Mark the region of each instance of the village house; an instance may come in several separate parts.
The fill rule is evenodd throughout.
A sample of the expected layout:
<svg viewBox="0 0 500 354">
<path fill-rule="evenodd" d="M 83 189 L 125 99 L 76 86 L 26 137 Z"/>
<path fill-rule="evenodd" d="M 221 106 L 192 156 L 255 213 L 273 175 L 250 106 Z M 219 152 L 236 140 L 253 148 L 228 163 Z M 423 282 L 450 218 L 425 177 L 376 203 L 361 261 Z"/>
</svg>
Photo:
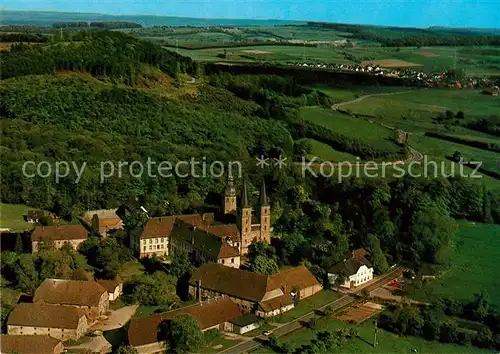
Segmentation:
<svg viewBox="0 0 500 354">
<path fill-rule="evenodd" d="M 122 230 L 124 225 L 122 220 L 116 213 L 117 209 L 110 209 L 108 210 L 98 210 L 88 211 L 84 213 L 83 218 L 84 222 L 90 227 L 94 230 L 102 237 L 107 237 L 109 233 L 115 230 Z"/>
<path fill-rule="evenodd" d="M 77 250 L 80 245 L 88 239 L 88 231 L 81 225 L 64 225 L 62 226 L 37 226 L 31 235 L 32 253 L 37 252 L 41 243 L 46 242 L 53 243 L 54 247 L 59 249 L 66 244 L 71 245 L 73 249 Z"/>
<path fill-rule="evenodd" d="M 165 352 L 165 339 L 162 334 L 161 327 L 164 322 L 172 320 L 179 316 L 186 315 L 190 315 L 194 317 L 202 331 L 206 331 L 210 329 L 217 329 L 223 331 L 231 331 L 233 327 L 230 321 L 243 316 L 236 304 L 227 297 L 207 302 L 201 303 L 171 311 L 140 318 L 133 318 L 130 323 L 128 331 L 129 344 L 138 350 L 140 354 L 161 353 Z"/>
<path fill-rule="evenodd" d="M 95 281 L 104 288 L 105 288 L 108 293 L 108 297 L 109 301 L 114 301 L 118 299 L 123 293 L 123 282 L 119 279 L 109 280 L 99 279 Z"/>
<path fill-rule="evenodd" d="M 8 317 L 7 326 L 8 335 L 21 335 L 25 336 L 40 335 L 48 336 L 59 339 L 63 341 L 70 340 L 76 340 L 86 333 L 88 327 L 87 318 L 83 310 L 75 306 L 67 306 L 38 303 L 18 303 Z"/>
<path fill-rule="evenodd" d="M 303 266 L 289 269 L 270 276 L 263 275 L 230 267 L 225 267 L 220 264 L 209 263 L 201 266 L 192 276 L 189 282 L 190 286 L 189 290 L 191 295 L 201 302 L 214 298 L 225 297 L 231 298 L 244 313 L 255 311 L 256 316 L 263 317 L 274 316 L 294 308 L 294 299 L 305 298 L 314 294 L 321 290 L 322 286 L 307 268 Z"/>
<path fill-rule="evenodd" d="M 109 298 L 108 291 L 98 283 L 94 281 L 66 280 L 55 279 L 47 279 L 36 289 L 32 302 L 46 304 L 54 304 L 68 306 L 75 306 L 83 310 L 89 321 L 89 323 L 93 323 L 100 316 L 106 313 L 109 308 Z"/>
<path fill-rule="evenodd" d="M 328 271 L 328 277 L 330 284 L 334 284 L 340 280 L 340 286 L 346 288 L 354 288 L 368 282 L 373 279 L 373 265 L 365 258 L 366 252 L 364 249 L 358 249 L 353 251 L 351 258 L 335 265 Z"/>
<path fill-rule="evenodd" d="M 26 216 L 26 221 L 29 223 L 37 223 L 41 217 L 45 216 L 45 212 L 41 210 L 29 210 Z"/>
<path fill-rule="evenodd" d="M 43 335 L 0 335 L 0 345 L 1 353 L 34 354 L 34 348 L 36 348 L 36 353 L 41 354 L 60 354 L 64 352 L 64 347 L 61 341 L 55 338 Z"/>
</svg>

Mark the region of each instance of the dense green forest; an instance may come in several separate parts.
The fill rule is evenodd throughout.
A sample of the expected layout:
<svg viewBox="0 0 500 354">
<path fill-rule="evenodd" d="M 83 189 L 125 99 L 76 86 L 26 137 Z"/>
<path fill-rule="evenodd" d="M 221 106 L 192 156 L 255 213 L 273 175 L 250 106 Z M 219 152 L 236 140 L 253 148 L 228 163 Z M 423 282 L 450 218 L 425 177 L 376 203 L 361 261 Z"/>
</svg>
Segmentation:
<svg viewBox="0 0 500 354">
<path fill-rule="evenodd" d="M 427 29 L 418 28 L 390 27 L 383 27 L 359 25 L 329 23 L 309 22 L 308 26 L 328 28 L 342 32 L 346 32 L 350 34 L 349 38 L 353 38 L 376 41 L 387 47 L 428 46 L 485 46 L 490 45 L 495 46 L 500 45 L 500 35 L 489 35 L 485 33 L 481 34 L 475 31 L 448 29 L 431 28 Z"/>
<path fill-rule="evenodd" d="M 0 91 L 0 116 L 2 120 L 1 173 L 1 201 L 52 209 L 55 203 L 76 214 L 85 210 L 116 207 L 132 198 L 139 197 L 152 216 L 203 210 L 208 205 L 219 205 L 226 178 L 161 177 L 135 176 L 125 170 L 102 181 L 99 176 L 100 162 L 139 161 L 188 161 L 193 158 L 207 161 L 241 161 L 245 173 L 237 182 L 239 188 L 245 179 L 253 193 L 265 179 L 272 205 L 272 220 L 276 235 L 280 235 L 266 251 L 281 264 L 306 263 L 319 278 L 324 278 L 325 269 L 344 258 L 349 248 L 363 246 L 371 250 L 376 270 L 382 272 L 394 261 L 407 261 L 418 267 L 425 263 L 446 264 L 456 227 L 454 218 L 462 218 L 491 223 L 500 223 L 500 193 L 464 179 L 417 179 L 408 177 L 396 180 L 349 178 L 339 183 L 335 180 L 301 175 L 298 167 L 257 169 L 254 158 L 262 155 L 272 158 L 281 155 L 291 158 L 300 151 L 300 137 L 314 137 L 340 150 L 373 158 L 390 156 L 388 152 L 377 150 L 360 140 L 348 139 L 334 132 L 327 132 L 303 122 L 297 110 L 305 105 L 330 106 L 329 98 L 319 92 L 301 87 L 293 78 L 259 75 L 201 74 L 198 64 L 153 44 L 140 41 L 122 34 L 103 31 L 82 35 L 82 40 L 69 43 L 52 43 L 34 48 L 18 47 L 10 53 L 0 53 L 3 79 Z M 87 166 L 77 184 L 75 171 L 58 182 L 53 178 L 25 178 L 21 169 L 25 161 L 72 162 L 79 166 L 86 162 Z M 168 97 L 154 87 L 165 81 L 171 83 L 169 90 L 191 90 L 193 94 Z M 251 202 L 257 203 L 257 196 L 250 192 Z M 153 71 L 156 76 L 150 77 L 144 73 Z"/>
<path fill-rule="evenodd" d="M 134 84 L 140 75 L 141 64 L 148 64 L 156 67 L 168 75 L 174 76 L 181 72 L 193 73 L 197 71 L 196 64 L 189 58 L 183 57 L 175 53 L 164 50 L 159 46 L 145 41 L 140 41 L 118 32 L 100 31 L 96 32 L 82 32 L 78 38 L 74 38 L 72 43 L 60 42 L 47 46 L 27 46 L 22 44 L 13 46 L 10 52 L 1 53 L 0 60 L 1 71 L 0 76 L 3 79 L 11 77 L 34 74 L 53 74 L 58 70 L 74 70 L 90 72 L 94 76 L 109 77 L 126 84 Z"/>
<path fill-rule="evenodd" d="M 38 33 L 0 33 L 0 42 L 38 42 L 42 43 L 47 42 L 49 41 L 49 37 Z"/>
</svg>

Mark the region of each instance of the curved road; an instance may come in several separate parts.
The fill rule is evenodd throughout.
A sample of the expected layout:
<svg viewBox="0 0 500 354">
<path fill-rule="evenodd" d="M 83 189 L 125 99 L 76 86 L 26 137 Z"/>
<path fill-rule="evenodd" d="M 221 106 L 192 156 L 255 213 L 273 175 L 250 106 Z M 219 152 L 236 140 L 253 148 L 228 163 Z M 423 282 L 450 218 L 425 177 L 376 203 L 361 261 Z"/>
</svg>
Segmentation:
<svg viewBox="0 0 500 354">
<path fill-rule="evenodd" d="M 339 107 L 353 103 L 359 102 L 367 98 L 372 97 L 385 96 L 396 95 L 410 92 L 414 92 L 416 90 L 405 90 L 407 91 L 402 91 L 386 93 L 380 93 L 370 94 L 362 96 L 350 101 L 347 101 L 335 104 L 332 107 L 332 109 L 338 110 Z"/>
</svg>

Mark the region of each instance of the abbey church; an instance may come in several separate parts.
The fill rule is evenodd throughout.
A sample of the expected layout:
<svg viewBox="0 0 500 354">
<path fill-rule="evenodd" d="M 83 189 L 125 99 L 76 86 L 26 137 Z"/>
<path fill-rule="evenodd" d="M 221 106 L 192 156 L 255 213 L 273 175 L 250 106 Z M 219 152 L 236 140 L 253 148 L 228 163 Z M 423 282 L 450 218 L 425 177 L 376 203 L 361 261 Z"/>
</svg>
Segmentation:
<svg viewBox="0 0 500 354">
<path fill-rule="evenodd" d="M 246 182 L 244 183 L 239 206 L 238 202 L 238 192 L 235 187 L 233 178 L 229 176 L 227 184 L 223 193 L 223 200 L 219 213 L 187 214 L 149 218 L 138 237 L 131 239 L 131 246 L 138 257 L 163 256 L 170 256 L 179 251 L 187 252 L 193 260 L 199 263 L 213 262 L 236 268 L 240 267 L 240 256 L 248 254 L 248 248 L 253 241 L 271 242 L 271 227 L 270 223 L 271 211 L 266 192 L 265 183 L 261 186 L 260 194 L 259 213 L 254 216 L 254 211 L 249 201 Z"/>
</svg>

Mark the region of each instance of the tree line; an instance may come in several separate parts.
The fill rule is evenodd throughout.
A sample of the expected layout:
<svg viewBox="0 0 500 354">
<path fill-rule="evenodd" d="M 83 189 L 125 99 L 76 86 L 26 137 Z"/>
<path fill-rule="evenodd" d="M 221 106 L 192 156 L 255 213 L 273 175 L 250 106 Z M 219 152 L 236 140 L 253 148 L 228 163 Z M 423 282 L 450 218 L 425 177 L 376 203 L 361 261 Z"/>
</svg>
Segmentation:
<svg viewBox="0 0 500 354">
<path fill-rule="evenodd" d="M 140 28 L 144 27 L 141 24 L 133 22 L 121 21 L 101 21 L 97 22 L 77 21 L 70 21 L 68 22 L 57 22 L 52 24 L 52 27 L 57 29 L 64 28 L 89 28 L 112 29 L 121 29 Z"/>
<path fill-rule="evenodd" d="M 49 37 L 45 35 L 43 35 L 39 33 L 1 33 L 0 31 L 0 42 L 26 42 L 41 43 L 45 43 L 49 41 Z"/>
</svg>

